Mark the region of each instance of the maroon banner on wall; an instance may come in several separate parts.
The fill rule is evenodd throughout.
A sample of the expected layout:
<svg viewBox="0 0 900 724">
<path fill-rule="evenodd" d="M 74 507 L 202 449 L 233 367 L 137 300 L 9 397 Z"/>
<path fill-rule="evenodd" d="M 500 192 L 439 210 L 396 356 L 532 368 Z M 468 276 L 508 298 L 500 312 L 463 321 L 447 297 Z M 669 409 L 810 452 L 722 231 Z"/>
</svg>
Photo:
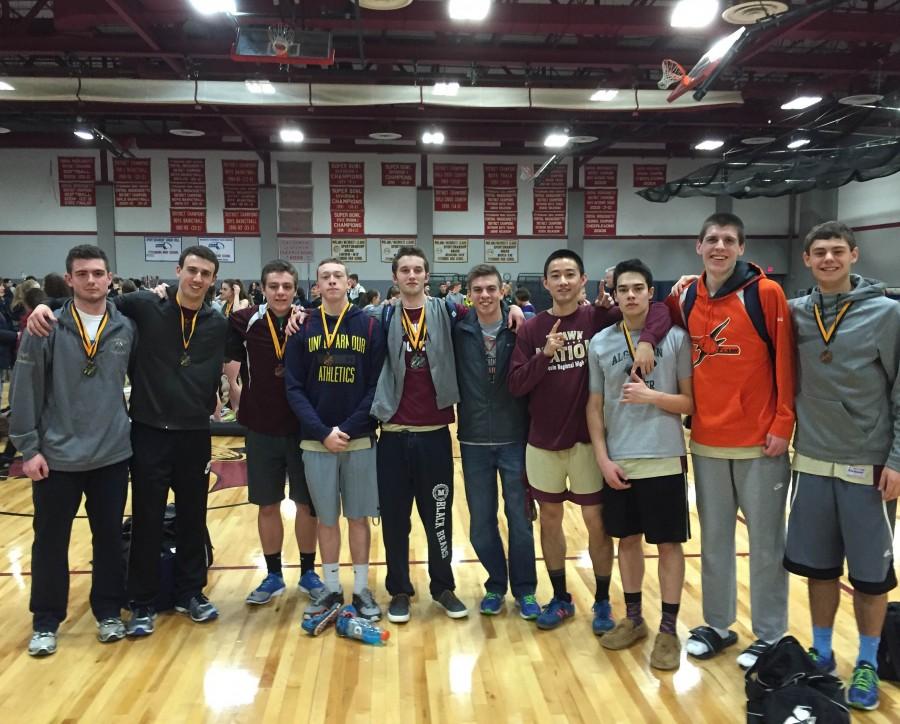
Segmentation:
<svg viewBox="0 0 900 724">
<path fill-rule="evenodd" d="M 633 186 L 637 188 L 653 187 L 665 184 L 667 167 L 665 164 L 633 164 Z"/>
<path fill-rule="evenodd" d="M 113 162 L 113 174 L 115 186 L 115 207 L 152 207 L 151 177 L 151 164 L 150 159 L 125 159 L 115 158 Z"/>
<path fill-rule="evenodd" d="M 434 188 L 434 211 L 446 211 L 459 212 L 468 210 L 468 188 Z"/>
<path fill-rule="evenodd" d="M 584 236 L 616 236 L 617 211 L 617 189 L 595 188 L 593 189 L 585 189 Z"/>
<path fill-rule="evenodd" d="M 95 171 L 96 164 L 94 157 L 58 157 L 58 177 L 60 206 L 96 206 Z"/>
<path fill-rule="evenodd" d="M 567 166 L 556 166 L 542 181 L 539 185 L 533 187 L 532 230 L 532 234 L 536 236 L 551 236 L 560 237 L 566 235 L 566 221 L 568 170 Z"/>
<path fill-rule="evenodd" d="M 331 186 L 341 186 L 364 187 L 364 162 L 329 162 L 329 182 Z"/>
<path fill-rule="evenodd" d="M 484 188 L 510 188 L 515 189 L 517 186 L 517 166 L 514 164 L 484 164 Z"/>
<path fill-rule="evenodd" d="M 584 188 L 591 188 L 601 187 L 605 188 L 617 188 L 617 172 L 618 168 L 617 164 L 589 164 L 584 166 Z"/>
<path fill-rule="evenodd" d="M 254 160 L 238 159 L 222 159 L 223 186 L 248 186 L 257 187 L 259 182 L 258 179 L 258 161 Z"/>
<path fill-rule="evenodd" d="M 365 162 L 329 162 L 331 233 L 335 235 L 343 234 L 364 235 L 364 221 L 365 217 L 364 194 Z"/>
<path fill-rule="evenodd" d="M 234 209 L 257 209 L 259 205 L 258 198 L 258 187 L 254 185 L 252 186 L 224 186 L 224 194 L 225 208 Z"/>
<path fill-rule="evenodd" d="M 434 188 L 468 188 L 468 163 L 435 163 L 433 166 L 433 184 Z"/>
<path fill-rule="evenodd" d="M 259 210 L 223 209 L 224 233 L 229 234 L 259 234 Z"/>
<path fill-rule="evenodd" d="M 170 201 L 170 208 L 181 208 L 206 209 L 206 193 L 205 160 L 192 158 L 168 158 Z"/>
<path fill-rule="evenodd" d="M 414 187 L 416 183 L 416 163 L 381 162 L 382 180 L 382 186 L 395 187 Z"/>
<path fill-rule="evenodd" d="M 189 235 L 206 233 L 206 209 L 174 208 L 170 208 L 170 214 L 171 232 L 174 234 L 185 234 Z"/>
</svg>

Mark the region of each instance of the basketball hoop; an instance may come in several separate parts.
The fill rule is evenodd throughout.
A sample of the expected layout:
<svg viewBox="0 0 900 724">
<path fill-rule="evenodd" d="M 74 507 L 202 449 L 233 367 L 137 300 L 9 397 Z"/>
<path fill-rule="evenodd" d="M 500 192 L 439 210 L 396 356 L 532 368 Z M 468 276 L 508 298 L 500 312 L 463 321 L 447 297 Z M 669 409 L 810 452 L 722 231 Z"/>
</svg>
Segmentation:
<svg viewBox="0 0 900 724">
<path fill-rule="evenodd" d="M 285 57 L 289 54 L 290 48 L 294 41 L 295 35 L 294 27 L 280 23 L 268 27 L 268 37 L 270 46 L 274 55 L 278 57 Z"/>
<path fill-rule="evenodd" d="M 664 59 L 661 64 L 662 75 L 657 84 L 660 90 L 666 90 L 671 86 L 682 81 L 686 74 L 685 69 L 678 63 L 671 59 Z"/>
</svg>

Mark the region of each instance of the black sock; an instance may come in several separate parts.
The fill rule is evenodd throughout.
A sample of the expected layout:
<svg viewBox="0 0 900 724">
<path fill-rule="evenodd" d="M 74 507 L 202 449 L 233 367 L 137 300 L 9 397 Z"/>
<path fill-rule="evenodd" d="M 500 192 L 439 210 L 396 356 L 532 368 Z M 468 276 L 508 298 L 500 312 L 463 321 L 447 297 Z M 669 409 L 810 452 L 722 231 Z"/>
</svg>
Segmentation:
<svg viewBox="0 0 900 724">
<path fill-rule="evenodd" d="M 554 597 L 567 602 L 571 602 L 571 595 L 567 592 L 566 579 L 566 574 L 565 569 L 561 569 L 557 570 L 548 570 L 548 572 L 553 590 Z"/>
<path fill-rule="evenodd" d="M 626 606 L 626 617 L 631 620 L 636 627 L 643 621 L 642 616 L 642 594 L 640 590 L 636 592 L 624 592 L 624 599 Z"/>
<path fill-rule="evenodd" d="M 308 571 L 313 571 L 315 567 L 315 551 L 307 553 L 301 552 L 300 556 L 301 576 Z"/>
<path fill-rule="evenodd" d="M 270 554 L 264 554 L 264 557 L 268 573 L 280 575 L 282 574 L 282 567 L 281 552 Z"/>
<path fill-rule="evenodd" d="M 660 626 L 660 632 L 676 635 L 677 619 L 680 607 L 680 603 L 670 603 L 662 602 L 662 616 Z"/>
<path fill-rule="evenodd" d="M 599 576 L 595 575 L 596 587 L 595 602 L 603 601 L 609 599 L 609 590 L 611 578 L 610 576 Z"/>
</svg>

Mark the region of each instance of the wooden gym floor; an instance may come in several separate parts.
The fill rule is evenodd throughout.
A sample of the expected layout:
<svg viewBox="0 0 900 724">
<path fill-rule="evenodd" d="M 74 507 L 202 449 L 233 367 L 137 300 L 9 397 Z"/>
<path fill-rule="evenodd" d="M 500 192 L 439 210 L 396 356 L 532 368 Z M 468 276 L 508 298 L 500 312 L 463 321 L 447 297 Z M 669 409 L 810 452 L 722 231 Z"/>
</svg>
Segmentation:
<svg viewBox="0 0 900 724">
<path fill-rule="evenodd" d="M 653 636 L 629 650 L 608 653 L 591 633 L 590 616 L 594 583 L 578 509 L 567 505 L 565 524 L 569 546 L 569 585 L 577 607 L 576 617 L 550 633 L 520 619 L 509 598 L 502 615 L 487 618 L 476 613 L 485 575 L 467 539 L 468 517 L 457 450 L 453 551 L 458 593 L 473 611 L 467 619 L 451 621 L 432 605 L 427 593 L 426 543 L 417 518 L 413 527 L 412 574 L 419 596 L 414 601 L 411 622 L 403 627 L 384 622 L 392 637 L 384 648 L 338 638 L 332 629 L 316 639 L 306 636 L 298 626 L 306 600 L 295 587 L 299 575 L 296 542 L 288 536 L 284 552 L 289 590 L 266 607 L 247 607 L 243 597 L 258 584 L 264 567 L 256 529 L 255 508 L 246 503 L 246 487 L 215 489 L 210 494 L 209 526 L 216 553 L 207 593 L 220 609 L 220 620 L 200 626 L 173 612 L 159 615 L 156 634 L 146 639 L 99 645 L 88 601 L 90 578 L 90 530 L 84 517 L 75 521 L 70 551 L 71 587 L 68 620 L 61 626 L 58 654 L 39 661 L 28 656 L 31 523 L 30 481 L 23 478 L 0 479 L 0 622 L 0 720 L 11 722 L 450 722 L 683 722 L 687 724 L 744 721 L 743 677 L 733 658 L 750 640 L 746 528 L 738 523 L 739 644 L 713 660 L 701 663 L 683 656 L 680 670 L 664 674 L 648 667 Z M 687 569 L 678 634 L 684 642 L 689 628 L 702 623 L 698 523 L 692 513 L 693 539 L 686 545 Z M 835 633 L 839 676 L 849 676 L 857 646 L 849 587 L 845 587 Z M 791 632 L 807 645 L 811 636 L 804 584 L 793 577 L 790 600 Z M 645 614 L 652 631 L 659 625 L 659 603 L 654 548 L 647 546 L 648 562 L 644 588 Z M 900 689 L 884 682 L 880 710 L 853 718 L 874 723 L 900 721 Z M 383 607 L 387 604 L 380 528 L 373 527 L 371 585 Z M 227 461 L 240 458 L 242 439 L 214 438 L 214 458 Z M 538 600 L 545 604 L 551 594 L 543 563 L 538 561 Z M 614 571 L 612 595 L 615 616 L 624 614 L 618 571 Z M 353 586 L 347 553 L 341 579 L 346 591 Z M 286 530 L 292 531 L 293 505 L 285 502 Z"/>
</svg>

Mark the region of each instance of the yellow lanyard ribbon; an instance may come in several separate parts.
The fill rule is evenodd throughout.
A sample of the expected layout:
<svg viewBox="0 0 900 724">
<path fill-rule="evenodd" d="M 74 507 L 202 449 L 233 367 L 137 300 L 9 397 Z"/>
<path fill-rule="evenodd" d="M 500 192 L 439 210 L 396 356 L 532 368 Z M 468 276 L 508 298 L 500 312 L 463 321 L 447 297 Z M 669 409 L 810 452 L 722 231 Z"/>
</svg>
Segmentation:
<svg viewBox="0 0 900 724">
<path fill-rule="evenodd" d="M 227 319 L 230 315 L 233 307 L 234 302 L 232 301 L 226 304 L 224 308 L 224 315 Z"/>
<path fill-rule="evenodd" d="M 423 308 L 418 329 L 414 329 L 414 325 L 405 308 L 402 308 L 402 325 L 412 349 L 417 352 L 423 349 L 426 336 L 426 329 L 427 329 L 424 306 Z"/>
<path fill-rule="evenodd" d="M 835 334 L 840 323 L 853 302 L 848 300 L 837 314 L 834 321 L 827 330 L 824 325 L 821 311 L 818 305 L 814 303 L 814 312 L 817 324 L 822 338 L 826 346 L 828 345 Z"/>
<path fill-rule="evenodd" d="M 101 335 L 108 321 L 109 317 L 108 311 L 104 312 L 103 318 L 102 318 L 95 337 L 92 342 L 73 302 L 71 308 L 71 312 L 80 335 L 83 347 L 88 360 L 92 361 L 97 352 Z"/>
<path fill-rule="evenodd" d="M 352 305 L 348 302 L 342 311 L 338 318 L 333 331 L 329 331 L 324 305 L 320 305 L 320 311 L 324 334 L 326 351 L 330 351 L 333 346 L 337 336 L 340 325 L 347 311 Z"/>
<path fill-rule="evenodd" d="M 629 353 L 634 361 L 636 354 L 635 352 L 635 348 L 629 331 L 623 318 L 622 323 L 622 329 L 627 345 Z"/>
<path fill-rule="evenodd" d="M 184 331 L 185 325 L 185 320 L 183 308 L 182 308 L 178 294 L 176 294 L 176 302 L 179 307 L 181 326 L 180 325 L 183 343 L 183 347 L 186 353 L 189 346 L 196 328 L 197 317 L 199 316 L 199 310 L 196 310 L 191 323 L 191 330 L 189 336 L 185 337 Z"/>
<path fill-rule="evenodd" d="M 282 341 L 279 340 L 279 336 L 272 319 L 274 315 L 270 312 L 272 311 L 267 309 L 266 318 L 275 350 L 276 356 L 279 361 L 283 359 L 284 353 L 287 341 L 286 335 Z"/>
</svg>

